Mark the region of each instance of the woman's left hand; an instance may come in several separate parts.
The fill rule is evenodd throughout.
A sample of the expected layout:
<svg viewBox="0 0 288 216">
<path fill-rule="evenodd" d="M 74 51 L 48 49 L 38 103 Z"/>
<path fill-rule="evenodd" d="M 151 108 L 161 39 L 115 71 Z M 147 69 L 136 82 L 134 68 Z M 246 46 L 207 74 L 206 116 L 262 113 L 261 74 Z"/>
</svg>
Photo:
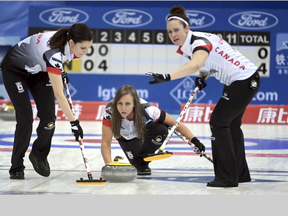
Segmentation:
<svg viewBox="0 0 288 216">
<path fill-rule="evenodd" d="M 192 143 L 196 145 L 195 146 L 199 149 L 200 152 L 205 152 L 205 148 L 204 144 L 203 144 L 195 137 L 194 136 L 191 140 Z"/>
<path fill-rule="evenodd" d="M 149 72 L 146 72 L 145 75 L 150 76 L 154 78 L 154 80 L 149 82 L 149 84 L 156 84 L 168 81 L 172 80 L 171 79 L 169 74 L 161 74 Z"/>
</svg>

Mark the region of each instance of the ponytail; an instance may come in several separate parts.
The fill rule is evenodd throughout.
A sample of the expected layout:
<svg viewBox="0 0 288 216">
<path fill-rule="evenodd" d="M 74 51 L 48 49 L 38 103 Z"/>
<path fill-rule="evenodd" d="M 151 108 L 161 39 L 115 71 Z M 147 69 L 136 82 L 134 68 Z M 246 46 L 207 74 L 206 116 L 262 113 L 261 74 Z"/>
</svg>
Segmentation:
<svg viewBox="0 0 288 216">
<path fill-rule="evenodd" d="M 92 41 L 93 39 L 93 34 L 89 27 L 85 24 L 81 23 L 75 23 L 69 28 L 65 28 L 65 27 L 58 29 L 56 33 L 51 37 L 47 44 L 51 49 L 60 48 L 61 53 L 65 54 L 64 53 L 65 46 L 67 42 L 71 39 L 72 39 L 75 44 L 80 43 L 84 41 Z"/>
<path fill-rule="evenodd" d="M 68 40 L 67 36 L 69 29 L 64 27 L 59 29 L 58 30 L 50 39 L 47 44 L 51 49 L 60 48 L 61 53 L 65 54 L 64 53 L 65 46 Z"/>
</svg>

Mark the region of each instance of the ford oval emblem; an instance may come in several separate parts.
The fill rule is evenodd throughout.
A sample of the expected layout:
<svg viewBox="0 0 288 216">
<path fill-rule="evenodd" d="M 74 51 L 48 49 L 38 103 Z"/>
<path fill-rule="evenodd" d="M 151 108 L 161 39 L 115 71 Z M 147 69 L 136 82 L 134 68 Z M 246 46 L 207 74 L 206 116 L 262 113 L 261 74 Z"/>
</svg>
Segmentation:
<svg viewBox="0 0 288 216">
<path fill-rule="evenodd" d="M 246 12 L 242 12 L 234 14 L 229 17 L 229 23 L 234 26 L 238 28 L 254 30 L 259 29 L 265 29 L 270 28 L 274 26 L 278 23 L 278 21 L 277 17 L 269 13 L 256 11 L 244 11 Z"/>
<path fill-rule="evenodd" d="M 119 27 L 137 27 L 146 25 L 150 23 L 153 19 L 151 15 L 150 14 L 143 11 L 132 9 L 118 9 L 116 10 L 110 11 L 104 14 L 103 16 L 103 20 L 108 24 Z"/>
<path fill-rule="evenodd" d="M 186 13 L 187 18 L 189 18 L 190 24 L 190 29 L 194 29 L 203 28 L 210 26 L 213 24 L 214 24 L 215 20 L 214 16 L 208 13 L 202 11 L 192 10 L 187 10 Z"/>
<path fill-rule="evenodd" d="M 86 22 L 89 18 L 89 15 L 85 12 L 84 11 L 72 8 L 54 8 L 43 11 L 39 16 L 39 17 L 41 21 L 50 25 L 61 26 L 70 26 L 74 24 L 75 23 L 82 23 Z"/>
</svg>

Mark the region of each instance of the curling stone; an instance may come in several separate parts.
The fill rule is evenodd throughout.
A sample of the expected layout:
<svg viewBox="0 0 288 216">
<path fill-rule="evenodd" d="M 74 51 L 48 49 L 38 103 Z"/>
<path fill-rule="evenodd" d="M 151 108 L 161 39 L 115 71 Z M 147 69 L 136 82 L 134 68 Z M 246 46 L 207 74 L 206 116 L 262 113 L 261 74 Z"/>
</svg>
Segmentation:
<svg viewBox="0 0 288 216">
<path fill-rule="evenodd" d="M 102 167 L 101 174 L 103 179 L 108 181 L 109 182 L 129 182 L 135 180 L 137 176 L 137 170 L 134 166 L 129 163 L 120 163 L 119 160 L 120 159 L 122 160 L 123 158 L 119 156 L 116 156 L 113 162 Z"/>
<path fill-rule="evenodd" d="M 0 118 L 3 120 L 11 121 L 16 120 L 15 114 L 15 110 L 13 105 L 10 101 L 8 104 L 0 109 Z"/>
</svg>

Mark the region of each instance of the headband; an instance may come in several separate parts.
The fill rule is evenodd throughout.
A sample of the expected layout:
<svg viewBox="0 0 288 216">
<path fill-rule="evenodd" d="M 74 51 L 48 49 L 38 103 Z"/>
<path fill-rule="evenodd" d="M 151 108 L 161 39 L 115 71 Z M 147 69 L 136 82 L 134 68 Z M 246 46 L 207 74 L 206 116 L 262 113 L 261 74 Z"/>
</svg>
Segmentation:
<svg viewBox="0 0 288 216">
<path fill-rule="evenodd" d="M 183 22 L 187 25 L 189 26 L 188 22 L 182 18 L 177 16 L 172 16 L 171 18 L 170 16 L 167 20 L 167 22 L 172 19 L 177 19 Z"/>
</svg>

